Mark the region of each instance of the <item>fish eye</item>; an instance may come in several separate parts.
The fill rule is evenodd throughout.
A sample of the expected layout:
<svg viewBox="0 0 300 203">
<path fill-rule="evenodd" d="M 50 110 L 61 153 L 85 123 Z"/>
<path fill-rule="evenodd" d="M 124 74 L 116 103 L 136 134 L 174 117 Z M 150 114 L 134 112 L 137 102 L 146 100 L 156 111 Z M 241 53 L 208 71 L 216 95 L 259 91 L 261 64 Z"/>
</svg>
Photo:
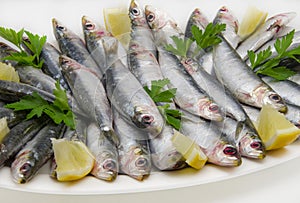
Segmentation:
<svg viewBox="0 0 300 203">
<path fill-rule="evenodd" d="M 65 27 L 61 25 L 57 25 L 57 27 L 58 29 L 63 31 L 67 29 Z"/>
<path fill-rule="evenodd" d="M 143 158 L 138 158 L 140 159 L 136 160 L 135 165 L 138 167 L 143 167 L 148 165 L 148 163 L 147 159 Z"/>
<path fill-rule="evenodd" d="M 269 97 L 270 99 L 278 102 L 282 100 L 282 98 L 277 94 L 271 94 Z"/>
<path fill-rule="evenodd" d="M 210 111 L 215 112 L 219 110 L 219 107 L 218 106 L 213 104 L 214 105 L 210 105 L 209 108 Z"/>
<path fill-rule="evenodd" d="M 85 26 L 88 30 L 91 30 L 95 28 L 95 25 L 92 23 L 86 23 Z"/>
<path fill-rule="evenodd" d="M 193 59 L 189 58 L 185 60 L 185 63 L 189 65 L 191 65 L 193 63 Z"/>
<path fill-rule="evenodd" d="M 20 169 L 20 172 L 24 174 L 30 171 L 32 167 L 31 164 L 27 163 L 25 163 L 25 165 L 24 163 Z"/>
<path fill-rule="evenodd" d="M 263 145 L 259 142 L 255 141 L 256 142 L 252 142 L 250 145 L 251 148 L 256 149 L 260 149 L 262 146 Z"/>
<path fill-rule="evenodd" d="M 147 21 L 150 22 L 154 21 L 155 17 L 156 16 L 152 13 L 151 12 L 148 16 L 147 14 Z"/>
<path fill-rule="evenodd" d="M 131 11 L 132 14 L 136 16 L 140 15 L 140 13 L 139 9 L 135 8 L 134 7 Z"/>
<path fill-rule="evenodd" d="M 108 162 L 104 163 L 103 167 L 104 169 L 113 170 L 117 167 L 116 166 L 115 162 L 111 161 L 106 161 Z"/>
<path fill-rule="evenodd" d="M 154 120 L 153 116 L 149 115 L 146 115 L 142 116 L 142 123 L 150 125 L 153 121 Z"/>
<path fill-rule="evenodd" d="M 237 154 L 237 149 L 236 149 L 232 147 L 229 146 L 225 147 L 225 149 L 223 151 L 224 154 L 227 155 L 233 155 Z"/>
<path fill-rule="evenodd" d="M 227 12 L 229 10 L 225 7 L 223 7 L 219 10 L 222 12 Z"/>
</svg>

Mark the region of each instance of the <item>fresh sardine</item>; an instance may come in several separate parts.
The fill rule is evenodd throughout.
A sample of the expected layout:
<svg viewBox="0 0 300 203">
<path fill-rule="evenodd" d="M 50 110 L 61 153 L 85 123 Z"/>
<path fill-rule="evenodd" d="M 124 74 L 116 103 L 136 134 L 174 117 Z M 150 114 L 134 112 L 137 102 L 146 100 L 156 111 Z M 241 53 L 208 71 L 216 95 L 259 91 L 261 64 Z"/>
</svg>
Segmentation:
<svg viewBox="0 0 300 203">
<path fill-rule="evenodd" d="M 132 73 L 131 73 L 126 65 L 119 59 L 117 53 L 118 45 L 117 38 L 113 41 L 111 40 L 104 43 L 105 52 L 108 59 L 109 68 L 107 70 L 105 76 L 107 95 L 112 105 L 122 115 L 129 121 L 133 122 L 137 126 L 143 129 L 148 132 L 151 137 L 157 136 L 162 130 L 164 126 L 164 120 L 158 109 L 153 101 L 143 88 L 142 86 Z"/>
<path fill-rule="evenodd" d="M 103 134 L 114 143 L 118 145 L 118 139 L 114 132 L 112 125 L 112 115 L 110 105 L 106 95 L 106 93 L 102 83 L 98 75 L 82 65 L 66 56 L 60 56 L 60 62 L 62 69 L 63 74 L 67 81 L 72 91 L 74 97 L 86 114 L 90 116 L 99 126 Z"/>
<path fill-rule="evenodd" d="M 213 51 L 214 57 L 214 62 L 215 72 L 218 79 L 240 102 L 260 108 L 265 104 L 271 104 L 272 106 L 280 111 L 285 112 L 286 108 L 285 104 L 282 98 L 273 90 L 258 77 L 244 62 L 237 54 L 233 48 L 224 39 L 221 43 L 215 46 Z"/>
<path fill-rule="evenodd" d="M 91 151 L 95 158 L 95 162 L 94 167 L 91 172 L 91 174 L 98 178 L 103 180 L 110 181 L 114 180 L 117 176 L 118 175 L 119 167 L 117 147 L 109 140 L 108 140 L 106 136 L 104 136 L 99 127 L 96 123 L 91 123 L 87 128 L 87 145 L 88 147 Z"/>
<path fill-rule="evenodd" d="M 57 125 L 53 123 L 49 123 L 44 127 L 35 135 L 33 139 L 26 143 L 26 145 L 18 153 L 15 158 L 15 159 L 11 165 L 11 173 L 13 181 L 17 183 L 25 183 L 31 180 L 38 172 L 41 167 L 52 157 L 53 153 L 51 138 L 58 138 L 61 134 L 61 130 L 63 129 L 63 125 Z"/>
</svg>

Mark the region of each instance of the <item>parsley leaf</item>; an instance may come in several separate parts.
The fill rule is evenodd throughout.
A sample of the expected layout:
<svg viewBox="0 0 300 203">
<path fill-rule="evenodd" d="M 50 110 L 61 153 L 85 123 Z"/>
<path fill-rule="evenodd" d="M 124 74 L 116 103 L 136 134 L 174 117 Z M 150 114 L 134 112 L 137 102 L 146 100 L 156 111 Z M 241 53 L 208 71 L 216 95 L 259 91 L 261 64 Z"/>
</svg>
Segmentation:
<svg viewBox="0 0 300 203">
<path fill-rule="evenodd" d="M 34 116 L 41 117 L 44 112 L 47 115 L 57 124 L 64 122 L 68 126 L 73 129 L 75 129 L 74 115 L 69 106 L 68 101 L 65 90 L 61 89 L 58 81 L 56 84 L 56 89 L 52 92 L 55 96 L 55 100 L 51 103 L 43 99 L 38 93 L 34 92 L 30 95 L 25 96 L 18 101 L 19 102 L 12 103 L 5 105 L 5 107 L 13 109 L 16 111 L 23 110 L 30 110 L 26 118 L 29 119 Z"/>
<path fill-rule="evenodd" d="M 248 51 L 248 56 L 251 64 L 251 68 L 258 74 L 266 75 L 272 77 L 277 80 L 285 80 L 291 76 L 295 74 L 295 72 L 285 67 L 280 65 L 280 61 L 284 59 L 290 58 L 294 59 L 299 62 L 300 62 L 300 60 L 296 58 L 296 55 L 300 55 L 300 47 L 297 47 L 293 49 L 289 50 L 288 50 L 293 41 L 295 30 L 293 30 L 285 36 L 280 39 L 277 39 L 274 45 L 275 49 L 278 55 L 272 58 L 271 57 L 272 53 L 271 51 L 271 47 L 268 47 L 267 49 L 260 52 L 256 54 L 252 51 Z"/>
<path fill-rule="evenodd" d="M 225 24 L 217 24 L 209 23 L 206 27 L 204 31 L 200 30 L 196 25 L 193 25 L 191 28 L 192 36 L 193 34 L 192 40 L 196 42 L 199 47 L 203 49 L 206 49 L 212 46 L 219 44 L 222 40 L 219 36 L 220 33 L 225 30 L 226 26 Z"/>
<path fill-rule="evenodd" d="M 180 125 L 181 112 L 175 109 L 170 109 L 170 104 L 169 104 L 175 96 L 176 92 L 176 88 L 175 88 L 164 90 L 164 87 L 170 83 L 170 79 L 163 79 L 161 80 L 156 80 L 151 82 L 151 89 L 149 89 L 146 85 L 144 88 L 145 90 L 153 100 L 157 105 L 158 103 L 158 108 L 159 110 L 166 120 L 166 122 L 172 126 L 179 131 Z M 168 104 L 160 104 L 160 102 L 166 103 Z"/>
<path fill-rule="evenodd" d="M 32 66 L 37 68 L 41 68 L 43 63 L 43 62 L 40 58 L 40 54 L 42 50 L 43 45 L 46 43 L 46 36 L 44 36 L 40 37 L 39 35 L 35 35 L 29 32 L 24 30 L 24 28 L 17 32 L 15 30 L 8 28 L 0 27 L 0 36 L 7 40 L 13 44 L 19 49 L 17 53 L 13 53 L 9 56 L 3 59 L 16 61 L 19 65 L 27 65 Z M 22 44 L 25 44 L 28 49 L 33 53 L 31 54 L 27 53 L 25 49 L 22 46 Z M 28 38 L 29 42 L 24 39 L 23 38 L 23 37 L 25 33 Z"/>
<path fill-rule="evenodd" d="M 185 57 L 187 56 L 187 53 L 193 41 L 191 39 L 187 38 L 183 39 L 179 38 L 176 36 L 172 36 L 171 38 L 174 42 L 176 46 L 176 49 L 173 45 L 169 44 L 165 46 L 165 49 L 170 52 L 178 56 Z"/>
</svg>

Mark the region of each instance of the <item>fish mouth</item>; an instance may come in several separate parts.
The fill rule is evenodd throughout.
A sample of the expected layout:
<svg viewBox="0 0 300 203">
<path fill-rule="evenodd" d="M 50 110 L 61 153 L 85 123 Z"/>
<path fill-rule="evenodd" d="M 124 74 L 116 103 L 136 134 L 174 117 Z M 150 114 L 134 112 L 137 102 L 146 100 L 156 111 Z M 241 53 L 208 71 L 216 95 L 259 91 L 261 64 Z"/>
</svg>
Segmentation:
<svg viewBox="0 0 300 203">
<path fill-rule="evenodd" d="M 249 158 L 258 159 L 262 159 L 266 156 L 266 152 L 265 147 L 261 140 L 259 140 L 251 138 L 251 134 L 250 136 L 245 136 L 240 140 L 239 145 L 239 151 L 242 156 Z"/>
<path fill-rule="evenodd" d="M 92 174 L 96 177 L 103 180 L 110 181 L 114 180 L 117 176 L 118 172 L 118 164 L 114 161 L 116 160 L 108 159 L 103 162 L 103 163 L 98 165 L 96 162 L 95 167 L 94 167 L 91 173 Z"/>
</svg>

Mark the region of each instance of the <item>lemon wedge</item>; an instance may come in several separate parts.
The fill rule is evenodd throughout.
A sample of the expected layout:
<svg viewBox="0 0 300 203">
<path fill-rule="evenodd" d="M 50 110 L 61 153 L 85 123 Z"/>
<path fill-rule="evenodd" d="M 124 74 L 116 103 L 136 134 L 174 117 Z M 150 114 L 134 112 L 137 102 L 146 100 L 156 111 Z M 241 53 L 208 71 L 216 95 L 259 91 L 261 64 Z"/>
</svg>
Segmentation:
<svg viewBox="0 0 300 203">
<path fill-rule="evenodd" d="M 92 171 L 94 164 L 94 158 L 92 154 L 84 143 L 79 141 L 74 140 L 60 139 L 52 139 L 53 150 L 54 152 L 54 157 L 57 165 L 56 172 L 58 181 L 72 181 L 80 179 L 84 177 Z"/>
<path fill-rule="evenodd" d="M 0 119 L 0 143 L 1 143 L 4 137 L 8 134 L 10 130 L 7 124 L 7 119 L 8 118 L 4 117 Z"/>
<path fill-rule="evenodd" d="M 288 120 L 286 118 L 283 114 L 279 112 L 270 106 L 268 105 L 264 105 L 266 106 L 263 106 L 259 115 L 258 122 L 258 132 L 262 140 L 266 147 L 266 150 L 269 150 L 281 148 L 289 144 L 290 144 L 296 140 L 300 134 L 300 129 L 298 128 Z"/>
<path fill-rule="evenodd" d="M 258 27 L 264 23 L 267 17 L 267 12 L 262 11 L 257 8 L 253 6 L 250 7 L 249 6 L 242 20 L 238 30 L 238 35 L 242 38 L 240 39 L 244 39 L 246 38 L 254 32 Z"/>
<path fill-rule="evenodd" d="M 18 73 L 14 70 L 16 69 L 10 65 L 0 62 L 0 79 L 3 80 L 18 82 L 20 81 Z"/>
<path fill-rule="evenodd" d="M 115 36 L 126 48 L 128 45 L 130 40 L 131 24 L 130 19 L 128 15 L 128 8 L 122 7 L 118 7 L 116 8 L 104 8 L 103 11 L 104 18 L 105 24 L 107 31 L 111 32 L 113 36 Z"/>
<path fill-rule="evenodd" d="M 175 132 L 171 140 L 177 151 L 181 153 L 184 158 L 186 159 L 186 163 L 192 167 L 196 169 L 200 169 L 204 166 L 207 161 L 207 157 L 196 143 L 188 137 L 176 131 Z"/>
</svg>

